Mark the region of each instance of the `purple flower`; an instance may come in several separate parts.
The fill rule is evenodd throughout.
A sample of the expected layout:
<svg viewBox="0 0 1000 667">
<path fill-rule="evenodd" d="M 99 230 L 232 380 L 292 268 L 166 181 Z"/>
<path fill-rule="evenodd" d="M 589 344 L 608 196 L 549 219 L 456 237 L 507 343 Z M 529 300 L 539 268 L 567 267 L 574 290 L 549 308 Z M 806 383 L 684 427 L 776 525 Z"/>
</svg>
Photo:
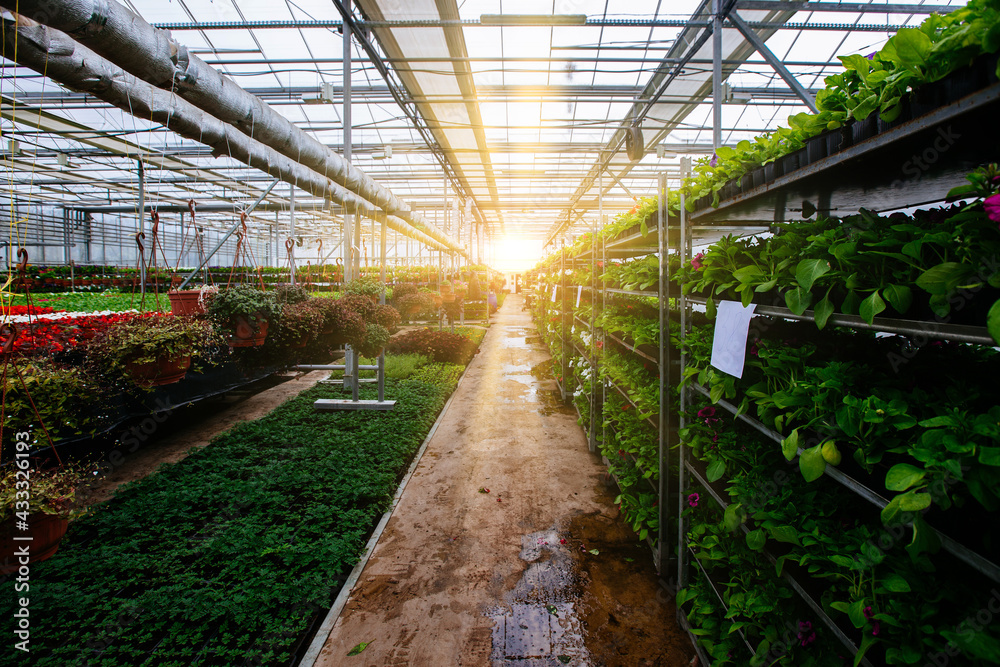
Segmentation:
<svg viewBox="0 0 1000 667">
<path fill-rule="evenodd" d="M 709 163 L 712 168 L 716 167 L 718 163 L 718 159 L 717 155 L 713 153 L 713 155 Z"/>
<path fill-rule="evenodd" d="M 869 60 L 874 60 L 874 59 L 877 54 L 877 52 L 873 52 L 869 54 L 864 57 Z"/>
<path fill-rule="evenodd" d="M 871 620 L 873 618 L 874 614 L 871 606 L 869 605 L 864 608 L 863 612 L 864 616 L 867 620 Z"/>
<path fill-rule="evenodd" d="M 699 493 L 691 493 L 687 498 L 688 503 L 690 507 L 697 507 L 700 499 Z"/>
<path fill-rule="evenodd" d="M 816 634 L 810 621 L 804 621 L 799 623 L 799 631 L 797 636 L 802 646 L 804 647 L 818 639 Z"/>
<path fill-rule="evenodd" d="M 701 409 L 697 412 L 698 417 L 713 417 L 716 413 L 716 409 L 712 406 L 708 406 Z"/>
<path fill-rule="evenodd" d="M 1000 222 L 1000 194 L 995 194 L 986 198 L 983 203 L 984 208 L 990 220 L 996 222 Z"/>
<path fill-rule="evenodd" d="M 879 636 L 880 632 L 880 625 L 878 621 L 876 621 L 873 625 L 872 635 L 875 636 Z"/>
</svg>

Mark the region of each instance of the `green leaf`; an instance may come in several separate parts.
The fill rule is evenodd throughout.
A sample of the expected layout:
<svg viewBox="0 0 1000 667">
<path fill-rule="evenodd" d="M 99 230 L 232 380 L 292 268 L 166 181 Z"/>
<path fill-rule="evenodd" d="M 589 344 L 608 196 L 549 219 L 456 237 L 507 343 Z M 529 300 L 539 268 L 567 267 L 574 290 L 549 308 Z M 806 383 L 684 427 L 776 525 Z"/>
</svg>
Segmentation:
<svg viewBox="0 0 1000 667">
<path fill-rule="evenodd" d="M 357 645 L 348 652 L 346 656 L 353 656 L 358 655 L 364 651 L 372 642 L 362 642 Z"/>
<path fill-rule="evenodd" d="M 811 482 L 821 477 L 824 473 L 827 464 L 822 455 L 820 444 L 803 451 L 799 458 L 799 464 L 800 470 L 806 481 Z"/>
<path fill-rule="evenodd" d="M 596 556 L 600 554 L 599 550 L 595 548 L 596 549 L 593 549 L 589 550 L 589 553 L 595 556 Z"/>
<path fill-rule="evenodd" d="M 830 271 L 832 267 L 828 261 L 821 259 L 807 259 L 799 262 L 796 268 L 795 274 L 797 283 L 805 290 L 810 290 L 817 279 Z"/>
<path fill-rule="evenodd" d="M 708 298 L 706 302 L 706 315 L 709 319 L 714 320 L 717 314 L 717 308 L 715 302 L 713 298 Z"/>
<path fill-rule="evenodd" d="M 889 592 L 900 593 L 911 592 L 911 588 L 907 580 L 897 573 L 892 573 L 885 578 L 882 582 L 882 584 Z"/>
<path fill-rule="evenodd" d="M 882 290 L 885 299 L 899 314 L 905 314 L 909 309 L 912 304 L 913 297 L 911 287 L 903 285 L 890 284 Z"/>
<path fill-rule="evenodd" d="M 766 535 L 762 529 L 757 529 L 746 534 L 746 543 L 749 548 L 755 551 L 762 551 L 766 543 Z"/>
<path fill-rule="evenodd" d="M 917 286 L 933 295 L 947 295 L 964 282 L 966 278 L 974 272 L 973 267 L 955 262 L 944 262 L 924 271 L 916 280 Z"/>
<path fill-rule="evenodd" d="M 928 493 L 922 493 L 912 490 L 900 495 L 900 508 L 905 512 L 919 512 L 929 507 L 932 503 L 932 496 Z"/>
<path fill-rule="evenodd" d="M 859 310 L 860 316 L 871 325 L 875 316 L 885 310 L 886 305 L 880 295 L 878 289 L 860 303 Z"/>
<path fill-rule="evenodd" d="M 781 443 L 783 455 L 790 461 L 794 459 L 797 454 L 799 445 L 799 429 L 795 429 Z"/>
<path fill-rule="evenodd" d="M 990 334 L 996 343 L 1000 344 L 1000 299 L 993 304 L 988 313 L 987 320 L 987 327 Z"/>
<path fill-rule="evenodd" d="M 859 102 L 852 111 L 852 115 L 858 120 L 863 120 L 869 116 L 874 110 L 878 108 L 879 104 L 877 95 L 872 94 Z"/>
<path fill-rule="evenodd" d="M 723 522 L 726 529 L 731 532 L 735 530 L 743 523 L 745 516 L 739 503 L 732 503 L 725 509 Z"/>
<path fill-rule="evenodd" d="M 867 600 L 863 598 L 852 603 L 848 609 L 848 615 L 851 622 L 856 628 L 862 628 L 867 624 L 867 620 L 864 614 L 864 610 L 867 605 Z"/>
<path fill-rule="evenodd" d="M 800 541 L 798 532 L 794 527 L 786 525 L 771 528 L 770 531 L 772 538 L 779 542 L 793 544 L 798 546 L 802 546 Z"/>
<path fill-rule="evenodd" d="M 915 558 L 922 553 L 936 553 L 940 548 L 940 538 L 932 528 L 931 529 L 920 514 L 914 516 L 913 521 L 913 537 L 910 544 L 905 547 L 911 558 Z"/>
<path fill-rule="evenodd" d="M 893 466 L 888 472 L 886 477 L 885 485 L 888 490 L 900 492 L 905 491 L 924 479 L 926 475 L 926 471 L 910 464 L 904 463 L 900 463 Z"/>
<path fill-rule="evenodd" d="M 785 293 L 785 297 L 786 305 L 791 311 L 797 315 L 802 315 L 808 308 L 811 302 L 812 296 L 810 292 L 799 287 L 790 290 Z"/>
<path fill-rule="evenodd" d="M 1000 466 L 1000 447 L 991 447 L 981 446 L 979 449 L 978 459 L 981 464 L 992 466 Z"/>
<path fill-rule="evenodd" d="M 874 646 L 877 641 L 875 637 L 870 634 L 866 634 L 863 638 L 857 654 L 855 656 L 853 666 L 858 667 L 861 663 L 865 655 L 872 646 Z"/>
<path fill-rule="evenodd" d="M 764 275 L 761 269 L 755 265 L 750 265 L 739 269 L 732 274 L 735 279 L 742 283 L 749 283 L 764 276 Z"/>
<path fill-rule="evenodd" d="M 902 63 L 913 65 L 925 65 L 932 46 L 931 38 L 920 30 L 913 28 L 904 28 L 899 30 L 891 40 L 895 49 L 896 54 Z"/>
<path fill-rule="evenodd" d="M 835 310 L 834 305 L 829 298 L 828 294 L 815 306 L 814 313 L 815 321 L 818 329 L 822 330 L 825 326 L 829 318 Z"/>
<path fill-rule="evenodd" d="M 860 296 L 852 289 L 850 289 L 841 306 L 841 311 L 846 314 L 857 315 L 861 301 Z"/>
<path fill-rule="evenodd" d="M 707 481 L 711 483 L 716 481 L 723 477 L 726 469 L 725 462 L 719 459 L 716 459 L 709 464 L 706 470 Z"/>
</svg>

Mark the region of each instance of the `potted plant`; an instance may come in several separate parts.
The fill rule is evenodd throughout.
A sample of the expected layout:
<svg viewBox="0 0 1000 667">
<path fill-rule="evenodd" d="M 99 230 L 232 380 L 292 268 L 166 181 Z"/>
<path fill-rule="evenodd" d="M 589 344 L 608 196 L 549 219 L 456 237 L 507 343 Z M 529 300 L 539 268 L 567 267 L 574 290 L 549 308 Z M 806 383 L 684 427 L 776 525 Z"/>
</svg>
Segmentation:
<svg viewBox="0 0 1000 667">
<path fill-rule="evenodd" d="M 275 332 L 278 345 L 297 348 L 305 347 L 311 338 L 318 336 L 325 323 L 325 313 L 313 303 L 309 300 L 283 304 Z"/>
<path fill-rule="evenodd" d="M 206 314 L 216 329 L 226 337 L 230 347 L 246 347 L 263 345 L 267 334 L 269 321 L 274 319 L 280 312 L 279 305 L 271 295 L 262 290 L 246 285 L 238 285 L 219 291 L 206 301 Z"/>
<path fill-rule="evenodd" d="M 318 307 L 324 318 L 320 329 L 320 333 L 330 345 L 341 346 L 364 338 L 366 331 L 366 324 L 363 317 L 347 303 L 342 300 L 328 299 L 319 299 Z"/>
<path fill-rule="evenodd" d="M 96 384 L 86 369 L 79 367 L 63 367 L 45 358 L 22 361 L 10 362 L 20 364 L 20 376 L 11 369 L 3 383 L 6 400 L 6 408 L 3 413 L 2 430 L 3 435 L 2 450 L 8 453 L 16 448 L 14 437 L 18 431 L 30 430 L 34 433 L 39 445 L 43 444 L 46 431 L 54 440 L 93 432 L 99 424 L 99 411 L 96 404 L 98 394 Z"/>
<path fill-rule="evenodd" d="M 105 369 L 119 372 L 128 376 L 138 385 L 146 388 L 174 383 L 184 378 L 194 359 L 204 358 L 212 348 L 222 343 L 207 322 L 200 319 L 180 317 L 163 314 L 154 314 L 147 316 L 140 316 L 108 328 L 89 345 L 89 353 Z"/>
<path fill-rule="evenodd" d="M 193 315 L 204 314 L 206 310 L 205 302 L 208 297 L 218 291 L 215 287 L 206 285 L 199 289 L 193 289 L 177 291 L 176 289 L 171 289 L 167 295 L 171 305 L 171 312 L 175 315 Z"/>
<path fill-rule="evenodd" d="M 71 520 L 84 513 L 75 508 L 76 492 L 85 480 L 84 470 L 75 466 L 64 466 L 46 471 L 28 470 L 10 464 L 0 470 L 0 574 L 7 575 L 18 571 L 22 565 L 20 551 L 28 544 L 28 563 L 44 561 L 55 554 Z"/>
<path fill-rule="evenodd" d="M 391 338 L 391 334 L 384 326 L 374 323 L 369 323 L 366 327 L 365 335 L 363 339 L 354 343 L 353 344 L 358 353 L 365 357 L 371 358 L 378 357 Z"/>
</svg>

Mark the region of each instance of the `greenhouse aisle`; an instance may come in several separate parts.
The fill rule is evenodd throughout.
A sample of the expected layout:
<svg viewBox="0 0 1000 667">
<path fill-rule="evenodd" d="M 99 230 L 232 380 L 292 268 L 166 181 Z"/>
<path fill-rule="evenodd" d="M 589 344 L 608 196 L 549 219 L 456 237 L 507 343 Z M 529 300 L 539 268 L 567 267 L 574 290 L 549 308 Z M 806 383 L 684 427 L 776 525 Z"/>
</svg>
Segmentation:
<svg viewBox="0 0 1000 667">
<path fill-rule="evenodd" d="M 589 452 L 573 408 L 562 405 L 548 369 L 552 361 L 518 295 L 509 296 L 438 427 L 316 664 L 327 666 L 561 665 L 688 666 L 694 653 L 686 636 L 677 628 L 670 599 L 658 585 L 650 556 L 619 517 L 600 457 Z M 370 643 L 359 655 L 346 657 L 353 647 Z"/>
</svg>

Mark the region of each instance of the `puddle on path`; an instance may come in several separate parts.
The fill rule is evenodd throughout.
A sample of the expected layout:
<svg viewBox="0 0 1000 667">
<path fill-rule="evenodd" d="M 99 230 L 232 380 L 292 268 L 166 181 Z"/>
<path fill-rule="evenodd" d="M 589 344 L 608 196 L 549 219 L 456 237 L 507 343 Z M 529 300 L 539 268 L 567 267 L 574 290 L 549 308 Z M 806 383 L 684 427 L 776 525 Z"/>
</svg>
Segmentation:
<svg viewBox="0 0 1000 667">
<path fill-rule="evenodd" d="M 583 628 L 576 611 L 581 589 L 569 542 L 560 545 L 561 535 L 554 529 L 523 536 L 520 558 L 529 564 L 515 588 L 505 596 L 506 605 L 487 615 L 493 620 L 491 661 L 493 666 L 543 667 L 565 665 L 583 666 L 592 664 L 583 639 Z"/>
</svg>

